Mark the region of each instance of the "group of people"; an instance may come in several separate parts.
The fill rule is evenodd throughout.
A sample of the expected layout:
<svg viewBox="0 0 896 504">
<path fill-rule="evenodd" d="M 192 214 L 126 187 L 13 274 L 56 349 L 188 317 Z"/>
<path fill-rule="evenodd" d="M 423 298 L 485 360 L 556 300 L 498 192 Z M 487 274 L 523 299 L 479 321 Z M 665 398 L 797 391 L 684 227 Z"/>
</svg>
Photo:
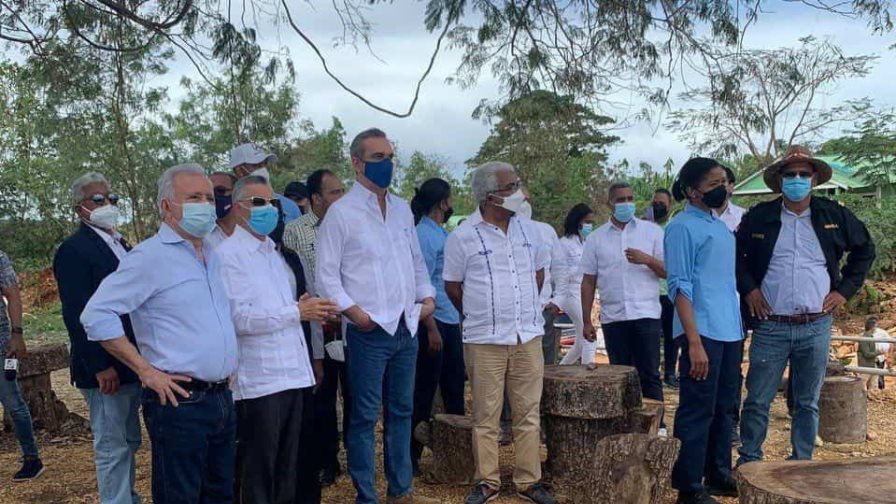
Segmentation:
<svg viewBox="0 0 896 504">
<path fill-rule="evenodd" d="M 636 367 L 644 396 L 662 401 L 664 384 L 681 388 L 673 435 L 683 443 L 672 477 L 681 503 L 712 504 L 714 495 L 732 495 L 731 437 L 739 417 L 742 440 L 738 464 L 761 459 L 770 406 L 787 365 L 793 387 L 792 459 L 811 459 L 818 422 L 818 401 L 828 353 L 832 315 L 861 286 L 873 260 L 874 246 L 866 229 L 849 210 L 810 191 L 831 178 L 831 167 L 798 146 L 763 172 L 768 187 L 784 196 L 744 211 L 730 202 L 735 175 L 715 160 L 695 157 L 683 166 L 671 191 L 661 187 L 640 219 L 629 183 L 611 184 L 606 202 L 612 217 L 597 227 L 594 209 L 583 203 L 570 209 L 560 238 L 550 225 L 534 220 L 529 195 L 512 165 L 491 161 L 474 169 L 470 181 L 477 209 L 450 234 L 444 227 L 453 212 L 452 186 L 439 178 L 423 182 L 410 204 L 391 192 L 394 150 L 384 131 L 373 128 L 357 134 L 349 148 L 355 180 L 348 191 L 335 173 L 320 169 L 280 194 L 273 192 L 267 167 L 276 157 L 253 144 L 240 145 L 231 152 L 231 171 L 209 175 L 195 163 L 170 167 L 158 181 L 158 208 L 162 223 L 157 234 L 131 249 L 118 232 L 118 198 L 103 175 L 89 172 L 72 183 L 72 205 L 82 224 L 58 249 L 53 264 L 71 343 L 71 378 L 89 406 L 101 503 L 140 502 L 134 489 L 135 453 L 142 442 L 138 417 L 141 407 L 152 447 L 152 495 L 156 503 L 320 503 L 321 488 L 339 476 L 338 394 L 342 393 L 343 441 L 358 504 L 376 503 L 375 429 L 382 410 L 384 467 L 388 503 L 438 503 L 413 491 L 423 447 L 411 439 L 415 425 L 430 418 L 437 388 L 448 413 L 465 414 L 465 380 L 470 382 L 475 483 L 465 503 L 485 504 L 500 494 L 499 447 L 502 416 L 510 419 L 515 457 L 513 482 L 519 495 L 538 504 L 557 502 L 542 480 L 540 460 L 540 405 L 544 366 L 558 363 L 559 341 L 553 321 L 563 312 L 572 319 L 577 340 L 560 365 L 591 364 L 601 333 L 611 363 Z M 12 412 L 25 457 L 22 480 L 42 471 L 28 416 L 12 406 L 16 382 L 0 383 L 4 405 Z M 20 306 L 9 310 L 12 339 L 0 339 L 9 354 L 23 353 Z M 9 259 L 0 254 L 0 287 L 8 300 L 18 298 Z M 745 401 L 741 402 L 743 341 L 748 327 L 753 329 Z M 600 297 L 600 328 L 591 321 L 596 291 Z M 673 199 L 686 203 L 671 219 Z"/>
</svg>

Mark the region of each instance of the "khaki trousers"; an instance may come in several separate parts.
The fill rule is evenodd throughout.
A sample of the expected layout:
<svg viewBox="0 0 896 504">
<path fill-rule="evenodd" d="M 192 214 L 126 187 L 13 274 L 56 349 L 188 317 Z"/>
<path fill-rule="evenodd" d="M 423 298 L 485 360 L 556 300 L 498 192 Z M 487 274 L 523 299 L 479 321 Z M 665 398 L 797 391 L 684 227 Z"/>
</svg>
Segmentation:
<svg viewBox="0 0 896 504">
<path fill-rule="evenodd" d="M 498 441 L 505 386 L 512 410 L 515 465 L 513 480 L 520 492 L 541 480 L 540 451 L 540 401 L 542 393 L 544 364 L 541 337 L 537 337 L 525 344 L 517 345 L 464 344 L 465 362 L 472 389 L 473 449 L 476 466 L 476 479 L 495 488 L 500 487 L 499 459 L 499 446 Z"/>
</svg>

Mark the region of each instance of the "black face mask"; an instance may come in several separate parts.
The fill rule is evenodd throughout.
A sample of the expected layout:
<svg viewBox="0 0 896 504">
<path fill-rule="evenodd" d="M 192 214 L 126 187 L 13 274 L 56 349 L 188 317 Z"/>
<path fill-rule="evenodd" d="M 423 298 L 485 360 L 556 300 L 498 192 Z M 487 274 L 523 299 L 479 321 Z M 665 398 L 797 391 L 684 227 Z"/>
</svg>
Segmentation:
<svg viewBox="0 0 896 504">
<path fill-rule="evenodd" d="M 709 208 L 716 209 L 721 208 L 725 203 L 728 197 L 727 188 L 723 185 L 721 185 L 708 192 L 704 193 L 701 199 L 703 203 L 707 205 Z"/>
<path fill-rule="evenodd" d="M 653 202 L 652 207 L 653 217 L 655 221 L 659 221 L 663 219 L 668 213 L 668 209 L 664 203 L 658 202 Z"/>
<path fill-rule="evenodd" d="M 454 213 L 454 211 L 453 207 L 450 207 L 444 211 L 444 219 L 447 224 L 448 221 Z"/>
</svg>

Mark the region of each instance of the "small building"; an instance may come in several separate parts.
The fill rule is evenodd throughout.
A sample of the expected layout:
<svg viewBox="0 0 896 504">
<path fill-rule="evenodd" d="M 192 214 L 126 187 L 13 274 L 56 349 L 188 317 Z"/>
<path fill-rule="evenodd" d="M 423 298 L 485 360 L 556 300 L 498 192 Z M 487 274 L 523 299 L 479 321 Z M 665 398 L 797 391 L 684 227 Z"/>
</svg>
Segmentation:
<svg viewBox="0 0 896 504">
<path fill-rule="evenodd" d="M 868 197 L 880 197 L 884 194 L 888 194 L 891 192 L 873 184 L 860 174 L 860 166 L 851 166 L 840 161 L 838 156 L 815 156 L 827 163 L 832 169 L 832 178 L 827 182 L 815 188 L 815 192 L 821 192 L 833 196 L 846 192 Z M 735 186 L 734 196 L 751 196 L 771 194 L 771 190 L 766 185 L 762 175 L 764 170 L 760 170 L 745 179 Z"/>
</svg>

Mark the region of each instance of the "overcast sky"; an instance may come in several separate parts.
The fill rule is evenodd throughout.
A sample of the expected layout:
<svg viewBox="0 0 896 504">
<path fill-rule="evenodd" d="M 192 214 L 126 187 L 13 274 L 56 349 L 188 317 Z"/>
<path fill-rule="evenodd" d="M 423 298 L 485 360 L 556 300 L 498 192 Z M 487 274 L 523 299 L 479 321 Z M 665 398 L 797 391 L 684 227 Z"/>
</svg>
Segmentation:
<svg viewBox="0 0 896 504">
<path fill-rule="evenodd" d="M 267 23 L 262 25 L 260 36 L 264 48 L 288 47 L 297 69 L 296 87 L 302 97 L 299 109 L 302 118 L 309 118 L 320 128 L 328 126 L 332 116 L 337 116 L 343 123 L 349 135 L 370 126 L 382 127 L 397 142 L 400 153 L 408 155 L 414 150 L 442 156 L 456 170 L 462 169 L 464 161 L 473 156 L 489 132 L 489 126 L 470 116 L 481 99 L 499 97 L 498 82 L 484 71 L 476 88 L 464 89 L 444 83 L 458 65 L 459 52 L 447 50 L 441 52 L 432 73 L 423 87 L 417 109 L 409 119 L 395 119 L 371 109 L 340 89 L 325 73 L 311 50 L 286 26 L 278 27 Z M 310 7 L 311 2 L 294 2 L 297 24 L 312 37 L 328 58 L 330 66 L 346 83 L 377 103 L 395 110 L 406 110 L 413 93 L 414 85 L 428 62 L 437 37 L 423 29 L 423 2 L 400 2 L 379 4 L 368 12 L 368 18 L 374 26 L 372 47 L 381 62 L 362 47 L 357 52 L 351 47 L 334 48 L 332 42 L 339 25 L 328 3 L 320 3 L 317 12 Z M 863 23 L 820 12 L 808 7 L 781 6 L 778 12 L 763 14 L 758 24 L 750 28 L 746 41 L 747 47 L 768 48 L 796 45 L 799 38 L 809 35 L 832 39 L 848 54 L 876 54 L 881 57 L 868 77 L 843 83 L 818 105 L 835 104 L 850 98 L 872 97 L 879 107 L 892 107 L 896 102 L 892 90 L 896 75 L 896 55 L 887 47 L 896 41 L 893 35 L 873 36 Z M 671 157 L 679 166 L 690 154 L 690 149 L 655 121 L 614 132 L 625 141 L 611 150 L 611 160 L 628 159 L 635 167 L 642 160 L 658 167 Z M 172 66 L 172 73 L 163 79 L 175 103 L 182 94 L 176 85 L 182 74 L 197 77 L 191 65 L 180 57 Z M 629 116 L 644 106 L 638 96 L 619 95 L 614 98 L 625 105 L 600 112 L 617 117 Z"/>
</svg>

